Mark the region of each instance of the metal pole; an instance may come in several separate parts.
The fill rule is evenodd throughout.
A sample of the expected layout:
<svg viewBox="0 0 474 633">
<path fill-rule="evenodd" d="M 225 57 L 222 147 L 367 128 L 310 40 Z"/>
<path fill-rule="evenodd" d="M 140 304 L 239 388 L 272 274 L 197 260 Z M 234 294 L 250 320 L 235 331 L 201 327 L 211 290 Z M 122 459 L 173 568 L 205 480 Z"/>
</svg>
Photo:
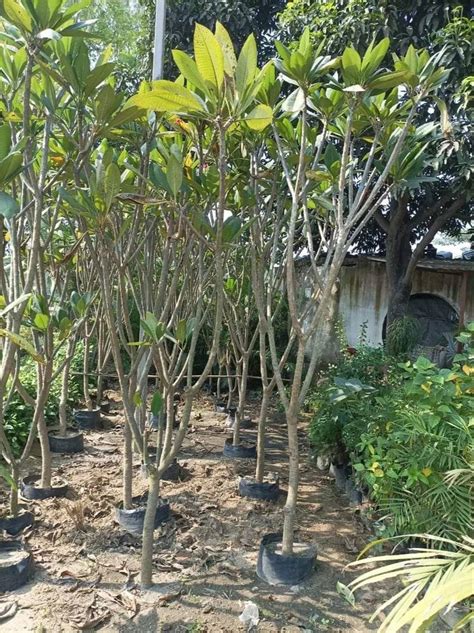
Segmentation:
<svg viewBox="0 0 474 633">
<path fill-rule="evenodd" d="M 166 1 L 167 0 L 156 0 L 155 26 L 154 41 L 153 67 L 152 74 L 152 80 L 157 80 L 163 78 L 163 64 L 165 40 Z"/>
</svg>

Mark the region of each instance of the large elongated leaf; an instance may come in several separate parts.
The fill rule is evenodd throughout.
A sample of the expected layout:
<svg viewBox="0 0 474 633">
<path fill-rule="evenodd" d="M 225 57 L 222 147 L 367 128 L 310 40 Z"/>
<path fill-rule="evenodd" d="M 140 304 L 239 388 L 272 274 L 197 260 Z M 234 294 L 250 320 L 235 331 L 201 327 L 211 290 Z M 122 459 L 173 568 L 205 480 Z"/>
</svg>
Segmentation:
<svg viewBox="0 0 474 633">
<path fill-rule="evenodd" d="M 194 34 L 194 50 L 197 68 L 204 79 L 212 84 L 219 90 L 224 80 L 224 56 L 222 50 L 216 37 L 209 29 L 197 23 Z"/>
<path fill-rule="evenodd" d="M 8 154 L 10 150 L 11 146 L 11 130 L 9 125 L 5 124 L 0 126 L 0 160 L 3 160 Z"/>
<path fill-rule="evenodd" d="M 120 171 L 118 167 L 115 163 L 111 163 L 107 168 L 105 175 L 104 181 L 105 201 L 107 210 L 110 208 L 116 195 L 120 192 L 121 184 L 121 180 Z"/>
<path fill-rule="evenodd" d="M 170 81 L 164 80 L 155 81 L 151 91 L 135 95 L 129 102 L 129 104 L 156 111 L 173 113 L 178 114 L 185 114 L 204 113 L 205 111 L 202 101 L 188 89 Z"/>
<path fill-rule="evenodd" d="M 0 337 L 8 338 L 18 347 L 22 349 L 28 353 L 33 359 L 40 363 L 45 362 L 42 356 L 36 352 L 36 350 L 30 342 L 22 336 L 18 334 L 9 331 L 3 328 L 0 328 Z"/>
<path fill-rule="evenodd" d="M 237 91 L 241 97 L 245 90 L 254 79 L 257 68 L 257 49 L 254 37 L 252 33 L 247 39 L 243 46 L 239 56 L 235 73 Z"/>
<path fill-rule="evenodd" d="M 223 52 L 224 58 L 224 71 L 229 76 L 233 76 L 237 65 L 237 61 L 233 44 L 228 32 L 220 22 L 216 22 L 215 34 L 218 41 Z"/>
<path fill-rule="evenodd" d="M 185 79 L 192 84 L 192 85 L 206 94 L 210 93 L 203 78 L 198 69 L 196 62 L 188 55 L 182 51 L 178 50 L 173 50 L 172 52 L 173 58 L 179 70 Z"/>
<path fill-rule="evenodd" d="M 5 157 L 3 160 L 0 160 L 0 184 L 5 184 L 17 175 L 19 174 L 22 168 L 23 161 L 23 157 L 21 152 L 13 152 Z"/>
<path fill-rule="evenodd" d="M 175 198 L 180 191 L 183 179 L 183 170 L 182 165 L 173 154 L 170 154 L 167 165 L 167 171 L 166 175 L 167 181 L 172 192 Z"/>
</svg>

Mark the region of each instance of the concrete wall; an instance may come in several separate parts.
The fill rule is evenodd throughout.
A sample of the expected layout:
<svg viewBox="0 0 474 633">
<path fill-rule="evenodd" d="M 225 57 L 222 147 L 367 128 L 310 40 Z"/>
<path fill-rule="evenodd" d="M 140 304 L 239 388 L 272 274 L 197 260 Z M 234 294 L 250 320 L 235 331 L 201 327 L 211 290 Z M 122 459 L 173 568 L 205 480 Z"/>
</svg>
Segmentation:
<svg viewBox="0 0 474 633">
<path fill-rule="evenodd" d="M 368 342 L 373 345 L 382 344 L 382 333 L 388 305 L 387 288 L 385 273 L 385 262 L 361 258 L 354 261 L 354 265 L 345 265 L 341 271 L 338 313 L 340 317 L 344 322 L 347 338 L 350 345 L 356 346 L 360 335 L 362 325 L 366 322 Z M 412 294 L 426 293 L 438 296 L 446 300 L 452 305 L 459 315 L 460 311 L 459 301 L 461 300 L 462 273 L 453 271 L 441 271 L 426 268 L 417 267 L 415 275 Z M 474 273 L 469 272 L 466 297 L 465 318 L 467 322 L 474 320 Z"/>
</svg>

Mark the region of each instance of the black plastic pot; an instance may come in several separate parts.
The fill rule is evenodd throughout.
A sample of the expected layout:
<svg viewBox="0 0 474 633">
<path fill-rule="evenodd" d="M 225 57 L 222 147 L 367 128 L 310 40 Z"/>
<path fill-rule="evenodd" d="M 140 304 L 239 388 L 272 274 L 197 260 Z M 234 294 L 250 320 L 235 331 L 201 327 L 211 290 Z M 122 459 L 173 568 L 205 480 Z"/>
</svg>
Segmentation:
<svg viewBox="0 0 474 633">
<path fill-rule="evenodd" d="M 361 490 L 357 489 L 352 479 L 348 478 L 345 485 L 345 492 L 349 500 L 351 506 L 358 506 L 362 503 L 363 496 Z"/>
<path fill-rule="evenodd" d="M 24 529 L 34 524 L 34 515 L 29 511 L 23 511 L 15 517 L 8 516 L 6 517 L 0 518 L 0 531 L 5 530 L 9 535 L 14 536 L 18 534 Z"/>
<path fill-rule="evenodd" d="M 216 402 L 215 405 L 215 411 L 218 413 L 227 413 L 227 407 L 225 403 L 223 402 Z"/>
<path fill-rule="evenodd" d="M 58 431 L 51 431 L 49 434 L 49 444 L 51 452 L 56 453 L 65 453 L 69 454 L 83 452 L 84 446 L 83 433 L 72 428 L 68 428 L 65 436 L 60 435 Z"/>
<path fill-rule="evenodd" d="M 14 590 L 22 586 L 28 581 L 32 560 L 31 554 L 23 549 L 21 543 L 14 541 L 0 542 L 0 593 Z"/>
<path fill-rule="evenodd" d="M 266 582 L 273 585 L 297 585 L 303 581 L 313 573 L 317 555 L 316 545 L 308 545 L 305 550 L 289 556 L 285 556 L 275 551 L 275 545 L 281 543 L 282 539 L 282 534 L 273 533 L 264 536 L 260 544 L 257 566 L 257 575 Z"/>
<path fill-rule="evenodd" d="M 258 483 L 253 479 L 241 478 L 239 482 L 239 494 L 242 496 L 260 500 L 273 501 L 271 502 L 277 501 L 280 493 L 279 485 L 279 481 Z"/>
<path fill-rule="evenodd" d="M 230 458 L 248 458 L 255 459 L 257 456 L 256 446 L 253 444 L 243 445 L 245 444 L 240 444 L 234 447 L 232 438 L 226 438 L 223 451 L 223 456 Z"/>
<path fill-rule="evenodd" d="M 109 400 L 105 400 L 100 403 L 100 410 L 101 412 L 106 414 L 110 413 L 110 410 L 111 404 Z"/>
<path fill-rule="evenodd" d="M 146 509 L 147 496 L 146 494 L 140 497 L 134 497 L 132 500 L 135 507 L 130 510 L 124 510 L 121 503 L 115 510 L 116 520 L 123 529 L 132 534 L 139 535 L 142 533 Z M 160 524 L 169 519 L 170 515 L 170 505 L 167 500 L 162 500 L 156 510 L 154 527 L 157 528 Z"/>
<path fill-rule="evenodd" d="M 100 414 L 102 410 L 98 407 L 90 411 L 86 409 L 78 410 L 74 411 L 73 415 L 79 429 L 87 430 L 96 429 L 102 429 L 103 425 Z"/>
<path fill-rule="evenodd" d="M 335 479 L 336 486 L 341 492 L 345 492 L 346 486 L 346 482 L 348 478 L 348 468 L 345 466 L 343 466 L 332 463 L 330 467 L 330 473 Z"/>
<path fill-rule="evenodd" d="M 35 485 L 40 479 L 40 477 L 36 475 L 32 475 L 24 478 L 21 482 L 21 495 L 28 500 L 43 500 L 48 498 L 61 497 L 65 497 L 68 491 L 68 484 L 65 482 L 61 485 L 48 488 L 40 488 Z"/>
<path fill-rule="evenodd" d="M 244 418 L 240 423 L 240 428 L 244 430 L 247 430 L 256 428 L 255 424 L 251 418 Z"/>
</svg>

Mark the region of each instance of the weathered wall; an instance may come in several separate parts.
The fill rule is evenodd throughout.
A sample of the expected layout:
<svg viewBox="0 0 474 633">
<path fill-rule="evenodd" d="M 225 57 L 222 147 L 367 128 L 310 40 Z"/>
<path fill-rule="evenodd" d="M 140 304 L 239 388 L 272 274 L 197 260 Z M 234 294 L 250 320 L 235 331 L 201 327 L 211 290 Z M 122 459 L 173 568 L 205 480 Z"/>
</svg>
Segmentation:
<svg viewBox="0 0 474 633">
<path fill-rule="evenodd" d="M 348 341 L 350 345 L 356 346 L 360 335 L 362 325 L 366 322 L 368 342 L 373 345 L 382 344 L 382 330 L 387 311 L 388 301 L 384 262 L 361 258 L 354 261 L 353 265 L 344 266 L 341 273 L 338 311 L 340 317 L 344 322 Z M 462 291 L 462 274 L 458 272 L 440 271 L 420 267 L 416 269 L 413 287 L 413 294 L 424 293 L 436 295 L 448 301 L 455 309 L 459 316 Z M 474 274 L 470 272 L 468 278 L 465 313 L 467 321 L 474 320 Z"/>
</svg>

